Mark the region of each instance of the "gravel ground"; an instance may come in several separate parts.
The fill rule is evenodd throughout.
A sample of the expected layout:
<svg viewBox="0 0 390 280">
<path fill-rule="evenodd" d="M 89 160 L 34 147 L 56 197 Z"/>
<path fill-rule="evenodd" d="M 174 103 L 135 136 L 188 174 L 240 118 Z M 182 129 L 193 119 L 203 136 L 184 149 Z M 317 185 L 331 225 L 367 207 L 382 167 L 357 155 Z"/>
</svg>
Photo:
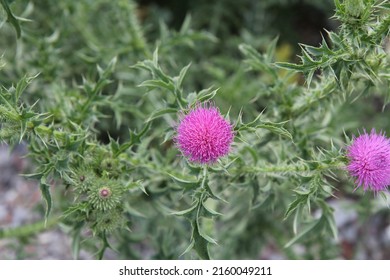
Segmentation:
<svg viewBox="0 0 390 280">
<path fill-rule="evenodd" d="M 41 209 L 43 204 L 38 186 L 35 182 L 27 180 L 18 174 L 25 172 L 28 165 L 28 160 L 22 157 L 26 152 L 23 146 L 19 146 L 12 152 L 5 146 L 0 146 L 0 228 L 10 228 L 42 221 Z M 339 233 L 339 243 L 342 249 L 342 255 L 339 259 L 383 259 L 390 260 L 390 210 L 386 208 L 386 203 L 390 205 L 390 196 L 388 195 L 388 202 L 382 199 L 377 199 L 378 203 L 384 203 L 378 207 L 385 209 L 362 224 L 358 220 L 358 215 L 351 204 L 356 202 L 346 199 L 335 200 L 331 203 L 335 211 L 335 218 Z M 71 249 L 71 241 L 68 235 L 57 227 L 36 235 L 27 240 L 21 239 L 0 239 L 0 259 L 73 259 Z M 261 253 L 261 257 L 265 259 L 282 259 L 282 255 L 270 247 Z M 93 254 L 81 250 L 79 259 L 94 259 Z M 105 255 L 105 259 L 115 259 L 116 255 L 109 252 Z"/>
<path fill-rule="evenodd" d="M 22 157 L 26 152 L 23 146 L 18 146 L 11 154 L 7 146 L 0 146 L 0 229 L 5 228 L 11 228 L 42 221 L 42 215 L 39 209 L 43 204 L 37 183 L 26 179 L 19 175 L 27 168 L 28 160 Z M 0 259 L 73 259 L 71 251 L 71 241 L 69 237 L 58 228 L 48 230 L 26 240 L 22 239 L 0 239 Z M 81 252 L 80 259 L 93 259 L 92 255 L 85 252 Z"/>
</svg>

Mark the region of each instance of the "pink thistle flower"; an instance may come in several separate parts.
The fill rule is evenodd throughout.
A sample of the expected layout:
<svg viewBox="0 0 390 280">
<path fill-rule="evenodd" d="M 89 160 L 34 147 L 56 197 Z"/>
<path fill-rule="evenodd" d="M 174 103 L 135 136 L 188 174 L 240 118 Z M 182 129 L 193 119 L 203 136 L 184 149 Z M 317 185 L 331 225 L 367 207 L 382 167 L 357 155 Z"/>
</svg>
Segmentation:
<svg viewBox="0 0 390 280">
<path fill-rule="evenodd" d="M 347 156 L 350 161 L 347 168 L 351 176 L 356 178 L 355 182 L 358 187 L 363 186 L 364 190 L 370 189 L 375 192 L 385 190 L 390 183 L 390 142 L 383 133 L 377 134 L 373 129 L 370 134 L 365 133 L 353 139 L 353 143 L 347 148 Z"/>
<path fill-rule="evenodd" d="M 175 141 L 178 148 L 190 161 L 205 164 L 214 163 L 218 159 L 228 154 L 234 137 L 234 135 L 231 124 L 223 118 L 218 109 L 209 103 L 203 105 L 199 104 L 190 110 L 188 114 L 181 117 L 181 121 L 176 130 L 177 134 Z"/>
</svg>

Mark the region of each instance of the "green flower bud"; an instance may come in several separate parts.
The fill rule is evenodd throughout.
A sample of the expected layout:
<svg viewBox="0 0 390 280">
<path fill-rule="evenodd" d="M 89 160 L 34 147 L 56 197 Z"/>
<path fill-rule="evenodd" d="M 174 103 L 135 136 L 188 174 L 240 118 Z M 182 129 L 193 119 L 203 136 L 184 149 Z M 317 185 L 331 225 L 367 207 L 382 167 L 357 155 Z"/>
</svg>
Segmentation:
<svg viewBox="0 0 390 280">
<path fill-rule="evenodd" d="M 97 175 L 96 177 L 95 173 L 90 170 L 82 168 L 77 170 L 72 174 L 71 179 L 68 183 L 73 186 L 76 192 L 80 194 L 85 193 L 91 188 L 96 181 L 97 179 Z"/>
<path fill-rule="evenodd" d="M 96 222 L 93 227 L 93 229 L 96 233 L 100 233 L 103 232 L 108 233 L 120 228 L 124 228 L 126 223 L 125 217 L 123 215 L 121 209 L 113 209 L 113 210 L 105 213 L 105 212 L 100 213 L 100 212 L 96 213 Z"/>
<path fill-rule="evenodd" d="M 365 7 L 364 0 L 346 0 L 345 3 L 345 9 L 348 14 L 355 17 L 359 18 L 363 13 L 365 9 Z"/>
<path fill-rule="evenodd" d="M 123 192 L 123 188 L 116 182 L 113 180 L 101 179 L 96 181 L 94 185 L 88 192 L 88 196 L 87 201 L 92 205 L 94 209 L 105 211 L 111 210 L 117 206 L 121 201 L 122 196 Z"/>
<path fill-rule="evenodd" d="M 106 158 L 101 161 L 100 167 L 102 174 L 105 174 L 111 177 L 115 177 L 119 176 L 118 168 L 118 164 L 119 164 L 117 160 L 113 159 L 110 157 Z"/>
</svg>

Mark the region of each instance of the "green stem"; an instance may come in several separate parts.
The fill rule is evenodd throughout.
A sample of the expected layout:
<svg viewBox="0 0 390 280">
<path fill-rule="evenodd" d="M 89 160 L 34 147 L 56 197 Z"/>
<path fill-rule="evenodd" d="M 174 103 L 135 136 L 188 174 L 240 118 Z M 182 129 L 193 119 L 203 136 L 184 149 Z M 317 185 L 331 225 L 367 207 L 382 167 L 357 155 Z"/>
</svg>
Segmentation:
<svg viewBox="0 0 390 280">
<path fill-rule="evenodd" d="M 208 174 L 208 166 L 206 165 L 204 165 L 203 168 L 202 172 L 203 171 L 202 181 L 200 187 L 202 189 L 206 188 L 205 187 L 206 182 Z"/>
<path fill-rule="evenodd" d="M 52 218 L 47 220 L 47 222 L 43 221 L 40 221 L 35 223 L 24 225 L 18 227 L 12 228 L 8 228 L 0 229 L 0 239 L 10 238 L 14 238 L 27 237 L 47 230 L 57 225 L 60 219 L 59 217 L 54 217 Z"/>
<path fill-rule="evenodd" d="M 345 162 L 337 161 L 327 164 L 323 163 L 319 163 L 315 168 L 312 168 L 308 165 L 303 164 L 295 165 L 282 165 L 260 166 L 245 166 L 241 168 L 234 170 L 238 172 L 251 173 L 300 173 L 312 171 L 321 171 L 333 169 L 339 169 L 345 166 Z"/>
</svg>

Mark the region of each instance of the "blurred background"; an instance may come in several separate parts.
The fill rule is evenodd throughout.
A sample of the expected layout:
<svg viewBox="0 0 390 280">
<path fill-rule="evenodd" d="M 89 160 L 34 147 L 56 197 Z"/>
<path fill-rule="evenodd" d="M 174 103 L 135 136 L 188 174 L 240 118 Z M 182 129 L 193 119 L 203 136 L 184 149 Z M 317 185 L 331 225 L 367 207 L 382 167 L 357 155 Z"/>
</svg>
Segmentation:
<svg viewBox="0 0 390 280">
<path fill-rule="evenodd" d="M 24 75 L 40 72 L 45 84 L 31 89 L 34 99 L 49 94 L 48 84 L 59 79 L 71 82 L 80 80 L 82 76 L 92 74 L 95 65 L 107 63 L 114 56 L 119 56 L 118 77 L 130 83 L 137 78 L 128 75 L 128 67 L 150 55 L 154 48 L 160 44 L 160 60 L 173 70 L 192 62 L 191 74 L 187 81 L 190 90 L 199 90 L 214 85 L 226 93 L 227 98 L 217 100 L 225 112 L 233 101 L 238 109 L 256 96 L 235 90 L 245 83 L 248 92 L 258 85 L 248 82 L 244 75 L 245 69 L 237 62 L 243 59 L 238 49 L 238 44 L 247 43 L 262 52 L 274 38 L 279 37 L 276 52 L 276 60 L 298 62 L 297 56 L 300 52 L 299 43 L 317 46 L 321 41 L 325 30 L 337 30 L 338 22 L 331 19 L 334 11 L 333 0 L 226 0 L 220 1 L 198 0 L 140 0 L 135 2 L 135 18 L 121 13 L 121 1 L 96 0 L 60 1 L 43 0 L 39 1 L 13 1 L 11 8 L 15 14 L 32 20 L 22 22 L 23 37 L 17 40 L 11 26 L 5 22 L 5 13 L 0 8 L 0 52 L 9 67 L 1 71 L 0 81 L 3 86 L 8 87 Z M 339 192 L 340 199 L 331 202 L 335 210 L 336 223 L 339 230 L 339 238 L 326 258 L 347 259 L 390 259 L 390 212 L 384 200 L 376 209 L 384 209 L 373 213 L 365 213 L 365 204 L 371 203 L 367 196 L 359 200 L 362 207 L 356 207 L 356 196 Z M 22 143 L 11 150 L 5 145 L 0 146 L 0 229 L 14 227 L 41 220 L 44 206 L 37 184 L 19 175 L 33 169 L 31 161 L 24 157 L 27 152 Z M 55 228 L 36 235 L 18 239 L 0 239 L 0 259 L 72 259 L 71 240 L 64 229 Z M 363 102 L 347 103 L 340 111 L 339 119 L 343 119 L 346 131 L 360 123 L 369 130 L 374 124 L 390 134 L 389 109 L 383 109 L 384 102 L 383 97 L 374 95 L 366 96 Z M 258 252 L 257 257 L 264 259 L 283 259 L 291 258 L 270 242 Z M 106 142 L 108 133 L 113 137 L 121 137 L 125 122 L 118 129 L 109 122 L 99 124 L 101 141 Z M 187 23 L 198 33 L 188 32 L 188 43 L 184 36 L 175 37 L 175 33 L 185 28 Z M 305 251 L 307 247 L 296 246 L 294 250 L 303 258 L 317 258 L 312 253 Z M 144 37 L 138 39 L 136 30 L 128 29 L 134 20 L 138 21 Z M 86 259 L 95 258 L 90 252 L 82 251 L 79 258 Z M 119 256 L 111 250 L 105 257 L 115 259 Z M 144 248 L 137 248 L 147 257 L 150 252 Z M 141 44 L 149 44 L 150 52 L 145 51 Z M 257 105 L 259 110 L 267 106 L 260 101 Z M 294 82 L 300 83 L 302 79 L 297 76 Z M 310 246 L 315 249 L 316 245 L 313 241 Z M 260 230 L 254 226 L 253 231 Z"/>
</svg>

